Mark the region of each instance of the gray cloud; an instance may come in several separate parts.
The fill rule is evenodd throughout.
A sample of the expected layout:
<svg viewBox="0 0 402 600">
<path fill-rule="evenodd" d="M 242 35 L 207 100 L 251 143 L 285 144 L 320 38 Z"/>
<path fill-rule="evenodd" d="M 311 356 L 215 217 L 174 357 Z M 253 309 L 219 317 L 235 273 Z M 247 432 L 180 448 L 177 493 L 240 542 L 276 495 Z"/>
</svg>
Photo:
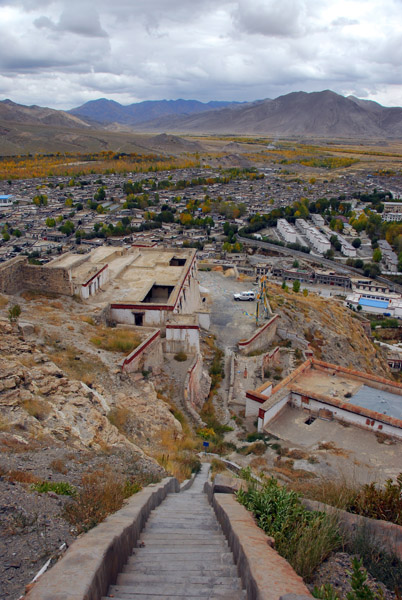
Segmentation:
<svg viewBox="0 0 402 600">
<path fill-rule="evenodd" d="M 222 0 L 199 0 L 195 3 L 184 0 L 114 0 L 106 0 L 0 0 L 0 94 L 26 104 L 33 103 L 68 108 L 88 100 L 106 96 L 124 103 L 149 99 L 178 98 L 253 100 L 257 98 L 271 97 L 297 90 L 313 91 L 328 88 L 394 104 L 402 97 L 399 67 L 402 61 L 402 3 L 394 0 L 299 0 Z"/>
</svg>

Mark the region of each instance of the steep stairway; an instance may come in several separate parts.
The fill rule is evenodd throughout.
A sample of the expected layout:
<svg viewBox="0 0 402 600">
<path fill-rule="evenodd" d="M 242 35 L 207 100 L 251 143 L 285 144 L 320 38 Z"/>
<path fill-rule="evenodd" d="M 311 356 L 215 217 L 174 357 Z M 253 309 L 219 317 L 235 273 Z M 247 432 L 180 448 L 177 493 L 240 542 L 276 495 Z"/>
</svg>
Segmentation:
<svg viewBox="0 0 402 600">
<path fill-rule="evenodd" d="M 101 600 L 166 600 L 181 598 L 188 598 L 192 600 L 246 600 L 247 596 L 243 589 L 233 561 L 233 556 L 206 496 L 203 492 L 204 484 L 208 476 L 209 465 L 203 464 L 200 472 L 189 490 L 176 494 L 169 495 L 162 504 L 153 511 L 128 562 L 119 575 L 115 585 L 110 586 L 107 596 Z"/>
</svg>

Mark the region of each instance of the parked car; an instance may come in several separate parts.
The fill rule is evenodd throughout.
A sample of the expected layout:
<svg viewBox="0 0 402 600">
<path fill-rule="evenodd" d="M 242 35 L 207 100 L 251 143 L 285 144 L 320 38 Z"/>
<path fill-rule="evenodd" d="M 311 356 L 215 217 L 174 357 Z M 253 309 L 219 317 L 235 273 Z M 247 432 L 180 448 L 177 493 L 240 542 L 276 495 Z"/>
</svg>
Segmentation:
<svg viewBox="0 0 402 600">
<path fill-rule="evenodd" d="M 233 297 L 235 301 L 254 301 L 256 298 L 256 294 L 255 292 L 250 290 L 251 291 L 243 291 L 239 293 L 234 293 Z"/>
</svg>

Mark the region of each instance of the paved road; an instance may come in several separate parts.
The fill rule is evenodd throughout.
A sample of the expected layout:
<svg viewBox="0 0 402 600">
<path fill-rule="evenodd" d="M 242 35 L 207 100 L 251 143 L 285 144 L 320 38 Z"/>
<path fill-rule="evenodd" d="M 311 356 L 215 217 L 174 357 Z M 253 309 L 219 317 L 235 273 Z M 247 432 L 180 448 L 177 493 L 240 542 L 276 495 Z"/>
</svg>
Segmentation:
<svg viewBox="0 0 402 600">
<path fill-rule="evenodd" d="M 339 263 L 320 257 L 314 256 L 288 248 L 269 243 L 242 237 L 239 236 L 238 239 L 241 243 L 261 248 L 278 252 L 285 255 L 317 263 L 318 262 L 331 270 L 344 275 L 347 274 L 354 277 L 362 277 L 362 273 L 357 269 L 344 265 L 340 265 Z M 402 286 L 393 282 L 382 276 L 379 276 L 375 279 L 390 287 L 390 289 L 402 293 Z"/>
</svg>

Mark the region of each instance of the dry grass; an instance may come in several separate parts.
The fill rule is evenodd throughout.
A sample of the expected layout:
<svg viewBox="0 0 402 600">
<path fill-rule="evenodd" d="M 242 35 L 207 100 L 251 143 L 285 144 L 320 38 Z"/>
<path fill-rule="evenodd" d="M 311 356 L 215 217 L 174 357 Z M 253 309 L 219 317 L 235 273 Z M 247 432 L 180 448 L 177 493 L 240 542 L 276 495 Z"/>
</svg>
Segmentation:
<svg viewBox="0 0 402 600">
<path fill-rule="evenodd" d="M 0 294 L 0 309 L 1 309 L 5 308 L 8 304 L 9 302 L 7 298 Z"/>
<path fill-rule="evenodd" d="M 60 296 L 57 294 L 52 292 L 48 292 L 41 290 L 26 290 L 20 293 L 21 297 L 25 299 L 27 301 L 31 301 L 45 298 L 48 299 L 52 299 L 57 298 Z"/>
<path fill-rule="evenodd" d="M 7 472 L 6 477 L 9 481 L 29 484 L 36 483 L 42 480 L 30 472 L 24 471 L 15 470 L 11 470 Z"/>
<path fill-rule="evenodd" d="M 102 521 L 110 514 L 118 510 L 122 507 L 124 500 L 141 489 L 141 485 L 133 481 L 125 480 L 123 476 L 113 471 L 109 468 L 105 467 L 103 470 L 99 470 L 85 475 L 82 478 L 80 491 L 72 501 L 66 505 L 63 512 L 64 516 L 76 529 L 78 533 L 87 531 Z"/>
<path fill-rule="evenodd" d="M 69 346 L 65 349 L 60 349 L 56 348 L 52 355 L 53 362 L 64 371 L 70 378 L 82 381 L 90 386 L 105 372 L 104 366 L 100 360 L 88 354 L 81 352 L 77 352 L 76 348 L 72 346 Z"/>
<path fill-rule="evenodd" d="M 211 466 L 210 469 L 212 477 L 212 480 L 214 480 L 216 474 L 221 473 L 227 471 L 227 467 L 225 463 L 219 459 L 213 458 L 211 462 Z"/>
<path fill-rule="evenodd" d="M 325 450 L 337 456 L 341 456 L 346 458 L 349 457 L 350 453 L 349 451 L 337 447 L 334 442 L 324 442 L 319 444 L 318 449 L 319 450 Z"/>
<path fill-rule="evenodd" d="M 92 326 L 95 326 L 95 322 L 92 317 L 85 315 L 79 315 L 78 318 L 79 321 L 84 322 Z"/>
<path fill-rule="evenodd" d="M 22 405 L 28 414 L 33 417 L 40 421 L 42 421 L 49 415 L 51 408 L 48 402 L 43 400 L 35 399 L 31 399 L 23 402 Z"/>
<path fill-rule="evenodd" d="M 283 461 L 276 464 L 272 469 L 273 472 L 284 477 L 288 480 L 292 482 L 298 482 L 317 478 L 315 474 L 309 471 L 302 469 L 293 469 L 293 460 Z"/>
<path fill-rule="evenodd" d="M 315 481 L 294 482 L 291 487 L 296 491 L 306 498 L 334 506 L 344 510 L 353 505 L 358 494 L 359 490 L 359 486 L 355 483 L 349 482 L 345 479 L 335 480 L 321 478 Z"/>
<path fill-rule="evenodd" d="M 59 301 L 52 301 L 54 302 L 50 302 L 50 307 L 61 310 L 63 309 L 63 304 Z"/>
<path fill-rule="evenodd" d="M 30 451 L 34 449 L 32 443 L 25 443 L 21 441 L 14 437 L 1 440 L 1 447 L 0 451 L 4 453 L 22 453 Z"/>
<path fill-rule="evenodd" d="M 95 346 L 104 350 L 114 352 L 120 352 L 126 354 L 132 351 L 141 343 L 141 339 L 139 335 L 133 331 L 127 329 L 109 328 L 101 326 L 97 327 L 97 335 L 90 337 L 90 342 Z"/>
<path fill-rule="evenodd" d="M 115 407 L 109 412 L 107 416 L 111 424 L 115 426 L 122 434 L 126 435 L 126 424 L 132 416 L 132 412 L 126 407 Z"/>
<path fill-rule="evenodd" d="M 49 466 L 56 472 L 66 475 L 68 471 L 68 469 L 63 459 L 55 459 L 51 461 Z"/>
<path fill-rule="evenodd" d="M 154 456 L 161 466 L 175 477 L 181 482 L 189 478 L 193 472 L 197 472 L 200 466 L 200 462 L 196 453 L 202 449 L 202 440 L 194 435 L 184 416 L 180 412 L 183 431 L 182 435 L 178 435 L 176 431 L 169 430 L 161 433 L 159 444 L 159 450 Z"/>
<path fill-rule="evenodd" d="M 0 432 L 5 432 L 9 431 L 11 427 L 9 422 L 7 421 L 5 417 L 0 415 Z"/>
</svg>

